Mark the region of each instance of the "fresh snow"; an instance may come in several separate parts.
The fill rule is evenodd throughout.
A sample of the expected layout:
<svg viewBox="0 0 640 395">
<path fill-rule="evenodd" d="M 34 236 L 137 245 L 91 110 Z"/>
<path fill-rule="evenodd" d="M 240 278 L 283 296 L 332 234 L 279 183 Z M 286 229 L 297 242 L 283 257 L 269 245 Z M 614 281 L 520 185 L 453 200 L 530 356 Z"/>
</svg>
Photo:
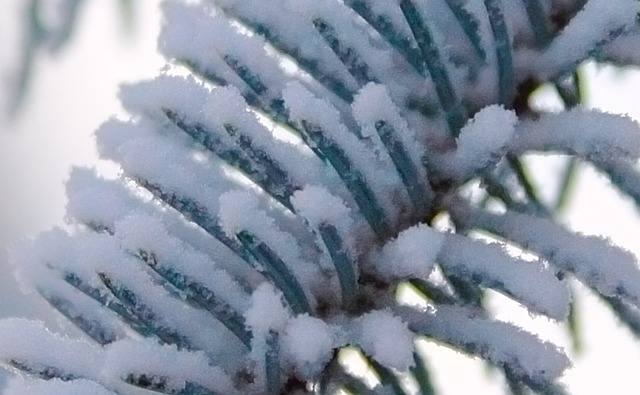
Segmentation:
<svg viewBox="0 0 640 395">
<path fill-rule="evenodd" d="M 356 341 L 365 353 L 381 364 L 395 369 L 399 371 L 406 371 L 414 364 L 413 355 L 413 334 L 402 320 L 398 317 L 387 311 L 373 311 L 366 314 L 358 320 L 355 331 Z"/>
<path fill-rule="evenodd" d="M 285 358 L 296 367 L 295 368 L 304 378 L 309 379 L 317 378 L 321 372 L 323 367 L 331 358 L 337 342 L 337 337 L 334 333 L 334 329 L 324 321 L 320 319 L 306 315 L 299 315 L 289 321 L 284 331 L 282 342 L 282 348 Z"/>
<path fill-rule="evenodd" d="M 214 392 L 232 395 L 241 393 L 233 388 L 232 378 L 219 367 L 212 366 L 210 357 L 203 352 L 192 352 L 179 350 L 173 345 L 159 346 L 156 342 L 148 340 L 138 340 L 128 339 L 109 345 L 106 350 L 105 369 L 103 373 L 108 377 L 126 378 L 129 374 L 144 375 L 151 379 L 156 378 L 161 379 L 165 387 L 164 392 L 173 393 L 185 392 L 187 383 L 197 384 Z"/>
<path fill-rule="evenodd" d="M 506 153 L 507 147 L 515 132 L 515 127 L 518 120 L 514 112 L 498 105 L 492 105 L 482 109 L 461 129 L 457 144 L 457 148 L 454 155 L 443 164 L 456 178 L 463 179 L 467 175 L 478 174 L 491 169 Z"/>
<path fill-rule="evenodd" d="M 563 75 L 602 47 L 630 29 L 636 22 L 636 15 L 640 10 L 640 4 L 634 0 L 591 0 L 586 2 L 584 8 L 575 16 L 558 36 L 553 41 L 543 55 L 533 60 L 536 67 L 537 74 L 544 79 L 558 77 Z"/>
<path fill-rule="evenodd" d="M 566 356 L 558 347 L 551 343 L 542 341 L 537 337 L 517 327 L 507 323 L 477 316 L 476 312 L 464 307 L 443 305 L 428 313 L 426 317 L 413 311 L 405 311 L 400 314 L 407 320 L 411 329 L 487 359 L 497 366 L 505 366 L 513 368 L 515 373 L 522 377 L 528 377 L 535 382 L 550 382 L 557 378 L 570 366 L 570 362 Z"/>
<path fill-rule="evenodd" d="M 516 127 L 516 135 L 509 147 L 511 151 L 517 153 L 532 151 L 555 151 L 578 155 L 585 158 L 612 159 L 637 159 L 640 155 L 640 125 L 628 116 L 607 113 L 597 110 L 587 110 L 579 108 L 567 112 L 544 114 L 534 121 L 530 120 L 520 122 Z"/>
<path fill-rule="evenodd" d="M 473 224 L 489 231 L 508 238 L 521 246 L 538 254 L 560 270 L 575 274 L 579 279 L 606 296 L 624 298 L 640 307 L 640 272 L 636 258 L 629 252 L 612 244 L 611 241 L 597 236 L 587 236 L 571 232 L 547 219 L 509 212 L 502 215 L 492 214 L 487 212 L 475 211 L 468 219 Z"/>
<path fill-rule="evenodd" d="M 376 260 L 376 266 L 380 273 L 390 278 L 400 279 L 405 278 L 427 278 L 430 274 L 432 270 L 443 243 L 445 236 L 424 224 L 420 224 L 400 232 L 397 238 L 386 244 Z"/>
<path fill-rule="evenodd" d="M 102 365 L 101 349 L 97 346 L 84 341 L 77 340 L 52 333 L 42 325 L 44 324 L 24 319 L 10 318 L 1 320 L 0 331 L 0 362 L 5 366 L 10 365 L 12 361 L 39 370 L 54 369 L 54 375 L 62 379 L 68 379 L 72 377 L 82 378 L 100 382 L 100 369 Z"/>
<path fill-rule="evenodd" d="M 279 332 L 283 331 L 291 315 L 285 306 L 281 293 L 277 292 L 271 285 L 264 283 L 255 290 L 251 297 L 251 304 L 245 315 L 247 324 L 255 336 L 260 338 L 265 337 L 271 331 Z"/>
<path fill-rule="evenodd" d="M 437 258 L 445 273 L 466 279 L 476 284 L 494 289 L 505 294 L 522 303 L 532 311 L 541 313 L 557 320 L 563 320 L 568 316 L 570 297 L 566 284 L 558 280 L 555 273 L 551 270 L 540 260 L 527 261 L 509 255 L 503 246 L 496 243 L 489 244 L 454 234 L 447 234 Z"/>
<path fill-rule="evenodd" d="M 306 219 L 313 228 L 316 228 L 323 224 L 330 224 L 336 227 L 342 235 L 347 235 L 352 229 L 354 221 L 351 216 L 351 210 L 340 197 L 333 195 L 322 186 L 312 185 L 308 185 L 303 189 L 295 192 L 292 202 L 297 211 Z"/>
</svg>

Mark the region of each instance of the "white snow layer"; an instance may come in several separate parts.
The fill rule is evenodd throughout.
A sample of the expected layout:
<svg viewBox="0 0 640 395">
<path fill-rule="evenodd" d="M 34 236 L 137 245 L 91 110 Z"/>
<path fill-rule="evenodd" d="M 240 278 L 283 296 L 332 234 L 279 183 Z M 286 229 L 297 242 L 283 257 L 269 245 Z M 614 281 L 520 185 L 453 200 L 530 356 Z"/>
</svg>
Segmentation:
<svg viewBox="0 0 640 395">
<path fill-rule="evenodd" d="M 571 363 L 563 352 L 554 344 L 542 341 L 534 335 L 510 324 L 503 322 L 477 316 L 477 312 L 464 307 L 441 305 L 434 311 L 428 313 L 404 310 L 402 316 L 406 318 L 411 329 L 444 341 L 487 359 L 498 366 L 506 365 L 515 368 L 517 374 L 523 374 L 535 380 L 552 381 L 560 376 Z"/>
<path fill-rule="evenodd" d="M 324 138 L 339 145 L 353 163 L 354 170 L 363 174 L 364 180 L 371 188 L 381 204 L 388 218 L 396 218 L 400 207 L 398 195 L 393 193 L 402 183 L 398 174 L 393 167 L 391 160 L 387 157 L 378 157 L 345 126 L 338 111 L 325 99 L 316 97 L 299 83 L 290 83 L 283 93 L 285 103 L 291 114 L 291 118 L 297 122 L 306 122 L 315 127 L 321 127 Z"/>
<path fill-rule="evenodd" d="M 597 236 L 588 236 L 570 232 L 550 220 L 511 212 L 500 215 L 477 211 L 470 215 L 476 218 L 471 220 L 485 229 L 503 236 L 529 250 L 533 251 L 559 268 L 575 274 L 577 278 L 606 296 L 621 297 L 640 307 L 640 271 L 635 256 L 622 248 L 613 245 L 611 241 Z"/>
<path fill-rule="evenodd" d="M 237 394 L 232 373 L 254 366 L 256 388 L 260 387 L 267 339 L 277 333 L 283 366 L 305 379 L 316 380 L 336 348 L 353 343 L 379 363 L 402 372 L 412 367 L 414 331 L 445 341 L 536 380 L 554 380 L 568 365 L 568 359 L 555 347 L 512 325 L 488 319 L 476 310 L 442 305 L 435 310 L 408 313 L 374 310 L 356 318 L 337 317 L 333 322 L 304 314 L 293 317 L 279 290 L 192 221 L 188 209 L 217 225 L 218 218 L 232 240 L 245 229 L 278 254 L 311 296 L 340 294 L 338 284 L 323 269 L 315 230 L 326 223 L 334 226 L 355 262 L 374 256 L 374 268 L 386 281 L 429 277 L 437 263 L 443 271 L 495 289 L 524 304 L 529 309 L 559 320 L 567 316 L 569 294 L 551 267 L 570 272 L 600 292 L 640 307 L 640 274 L 634 256 L 600 238 L 572 234 L 548 220 L 510 213 L 501 216 L 479 212 L 471 214 L 469 221 L 537 253 L 541 259 L 530 262 L 508 255 L 499 244 L 490 245 L 458 235 L 440 233 L 421 223 L 403 231 L 377 251 L 356 251 L 357 246 L 370 245 L 360 210 L 338 176 L 297 139 L 295 144 L 274 140 L 274 132 L 259 120 L 283 99 L 293 123 L 304 121 L 322 128 L 322 137 L 343 151 L 353 165 L 350 176 L 362 174 L 393 228 L 407 218 L 408 196 L 375 127 L 380 120 L 392 126 L 422 181 L 427 179 L 423 156 L 442 147 L 425 146 L 441 119 L 425 120 L 406 104 L 412 100 L 426 104 L 435 98 L 432 80 L 420 76 L 385 40 L 345 6 L 354 1 L 274 0 L 217 0 L 214 5 L 164 2 L 165 24 L 159 45 L 166 55 L 188 64 L 196 77 L 167 77 L 122 88 L 120 99 L 133 116 L 129 121 L 108 120 L 96 134 L 100 155 L 123 166 L 119 181 L 102 180 L 90 171 L 75 170 L 69 183 L 69 219 L 105 232 L 69 234 L 57 229 L 18 250 L 20 280 L 47 298 L 67 301 L 68 317 L 96 325 L 116 342 L 104 347 L 51 334 L 41 324 L 19 319 L 2 320 L 0 326 L 0 361 L 80 378 L 74 381 L 10 383 L 7 394 L 77 394 L 148 393 L 122 383 L 131 372 L 163 381 L 167 391 L 181 392 L 189 382 L 222 394 Z M 513 111 L 491 104 L 495 95 L 495 58 L 457 68 L 452 61 L 470 64 L 471 46 L 444 2 L 416 1 L 419 11 L 426 16 L 458 96 L 480 110 L 461 130 L 454 152 L 427 160 L 456 183 L 490 169 L 508 152 L 563 151 L 597 161 L 637 159 L 640 155 L 638 125 L 626 117 L 581 109 L 519 122 Z M 602 47 L 604 57 L 638 62 L 635 20 L 640 7 L 636 0 L 590 0 L 541 54 L 531 49 L 531 30 L 522 4 L 504 2 L 504 13 L 513 41 L 516 67 L 536 78 L 559 77 Z M 195 141 L 167 113 L 201 128 L 201 136 L 234 148 L 247 143 L 284 170 L 294 212 L 277 204 L 253 182 Z M 135 257 L 145 252 L 157 267 L 172 270 L 203 283 L 243 316 L 253 336 L 251 353 L 213 316 L 189 305 Z M 132 307 L 151 330 L 203 351 L 191 352 L 140 338 L 111 312 L 64 280 L 70 273 L 111 303 L 119 298 L 98 275 L 108 276 L 110 286 L 131 291 Z M 416 43 L 397 1 L 365 1 L 374 17 L 383 17 L 414 51 Z M 467 1 L 463 7 L 479 20 L 478 32 L 484 48 L 496 50 L 482 1 Z M 316 26 L 323 20 L 328 26 L 328 33 L 351 58 L 343 63 Z M 574 1 L 542 1 L 546 13 L 560 12 Z M 303 60 L 296 68 L 285 67 L 281 51 Z M 255 31 L 257 25 L 268 30 L 278 45 L 272 46 Z M 356 96 L 350 106 L 336 91 Z"/>
<path fill-rule="evenodd" d="M 216 393 L 233 394 L 241 394 L 234 387 L 231 379 L 221 368 L 211 365 L 211 358 L 202 351 L 194 352 L 178 350 L 175 345 L 160 345 L 155 341 L 148 339 L 138 340 L 128 339 L 111 344 L 107 348 L 107 354 L 104 363 L 104 374 L 108 377 L 125 379 L 129 374 L 138 375 L 146 375 L 151 381 L 155 378 L 162 379 L 168 393 L 179 393 L 184 390 L 187 383 L 197 384 Z"/>
<path fill-rule="evenodd" d="M 461 129 L 457 144 L 457 148 L 453 157 L 449 158 L 446 164 L 448 171 L 458 179 L 465 179 L 473 176 L 478 173 L 491 168 L 501 159 L 506 152 L 507 146 L 513 136 L 518 119 L 514 111 L 506 109 L 499 105 L 491 105 L 482 109 Z"/>
<path fill-rule="evenodd" d="M 545 80 L 550 78 L 557 77 L 565 73 L 599 49 L 602 45 L 611 41 L 635 25 L 636 21 L 636 15 L 640 10 L 640 3 L 634 0 L 591 0 L 586 2 L 584 8 L 575 16 L 558 36 L 553 40 L 548 48 L 541 56 L 531 59 L 535 64 L 538 75 Z"/>
<path fill-rule="evenodd" d="M 392 279 L 427 278 L 431 273 L 435 264 L 439 263 L 446 272 L 476 282 L 480 285 L 494 289 L 521 302 L 533 311 L 541 313 L 558 320 L 564 319 L 568 313 L 569 295 L 565 285 L 540 261 L 526 261 L 510 256 L 499 244 L 488 244 L 454 234 L 442 234 L 424 224 L 420 224 L 401 232 L 397 238 L 387 243 L 375 260 L 378 271 L 386 277 Z"/>
<path fill-rule="evenodd" d="M 138 215 L 152 217 L 162 222 L 164 228 L 171 236 L 181 240 L 186 244 L 208 256 L 221 268 L 238 277 L 256 283 L 250 278 L 258 276 L 254 270 L 245 265 L 241 259 L 216 239 L 184 220 L 178 213 L 165 209 L 151 202 L 148 191 L 143 195 L 140 189 L 133 187 L 131 182 L 124 180 L 107 180 L 99 177 L 94 171 L 77 168 L 72 171 L 66 190 L 70 199 L 67 205 L 67 216 L 71 217 L 80 224 L 87 224 L 92 227 L 105 228 L 113 230 L 116 222 L 123 220 L 131 215 Z"/>
<path fill-rule="evenodd" d="M 522 303 L 531 311 L 541 313 L 558 320 L 566 319 L 569 309 L 570 295 L 566 285 L 557 278 L 554 272 L 548 269 L 541 260 L 527 261 L 509 256 L 502 246 L 496 243 L 489 244 L 454 234 L 447 234 L 444 240 L 443 246 L 438 255 L 438 261 L 446 273 L 467 279 L 482 286 L 490 287 Z"/>
<path fill-rule="evenodd" d="M 65 394 L 112 394 L 107 388 L 117 393 L 126 386 L 123 382 L 129 374 L 145 374 L 149 379 L 162 378 L 169 391 L 178 391 L 183 389 L 187 381 L 221 393 L 237 394 L 230 379 L 219 367 L 211 366 L 210 358 L 202 352 L 178 351 L 175 346 L 162 346 L 153 340 L 130 339 L 118 341 L 102 348 L 84 342 L 62 337 L 47 331 L 41 323 L 20 319 L 6 319 L 1 321 L 0 334 L 0 359 L 3 364 L 16 363 L 42 371 L 48 370 L 64 380 L 74 378 L 73 382 L 64 385 L 58 380 L 52 380 L 50 385 L 40 384 L 29 384 L 35 391 L 28 393 Z M 128 387 L 128 393 L 136 394 L 145 392 Z"/>
<path fill-rule="evenodd" d="M 68 219 L 72 218 L 79 223 L 100 227 L 111 228 L 115 219 L 121 218 L 138 209 L 143 210 L 146 205 L 142 204 L 143 199 L 134 197 L 133 193 L 120 183 L 114 180 L 107 180 L 98 176 L 95 171 L 83 168 L 73 167 L 66 185 L 67 198 L 66 213 Z"/>
<path fill-rule="evenodd" d="M 241 288 L 237 281 L 225 271 L 218 268 L 216 263 L 203 254 L 195 250 L 181 240 L 170 236 L 166 230 L 164 225 L 156 216 L 142 215 L 133 215 L 115 223 L 115 233 L 122 248 L 134 254 L 142 252 L 153 257 L 154 265 L 185 275 L 191 280 L 205 285 L 215 294 L 235 309 L 240 311 L 245 309 L 248 296 Z"/>
<path fill-rule="evenodd" d="M 290 312 L 285 306 L 281 293 L 275 290 L 271 284 L 265 282 L 256 288 L 251 297 L 251 304 L 245 315 L 247 325 L 252 331 L 255 337 L 264 338 L 271 331 L 282 332 L 286 325 L 290 316 Z"/>
<path fill-rule="evenodd" d="M 248 68 L 259 78 L 260 82 L 267 90 L 266 95 L 271 99 L 278 98 L 287 79 L 276 58 L 267 54 L 264 40 L 258 35 L 250 35 L 233 25 L 229 19 L 215 14 L 198 4 L 187 4 L 173 1 L 164 3 L 163 7 L 166 21 L 159 40 L 161 49 L 167 54 L 182 60 L 189 61 L 205 71 L 214 73 L 220 78 L 247 92 L 251 92 L 251 88 L 236 73 L 229 64 L 235 61 Z"/>
<path fill-rule="evenodd" d="M 220 220 L 223 227 L 230 237 L 235 237 L 239 232 L 247 231 L 266 245 L 277 254 L 303 285 L 304 290 L 314 289 L 314 284 L 321 283 L 324 278 L 318 273 L 318 266 L 306 259 L 302 247 L 303 243 L 297 238 L 305 236 L 304 234 L 296 234 L 280 228 L 284 221 L 278 221 L 264 209 L 259 200 L 254 194 L 238 191 L 231 191 L 223 194 L 219 197 L 220 205 Z M 307 296 L 312 297 L 307 290 Z"/>
<path fill-rule="evenodd" d="M 307 379 L 317 378 L 326 364 L 330 360 L 337 342 L 337 338 L 332 327 L 323 320 L 303 314 L 291 319 L 286 326 L 281 342 L 282 351 L 286 359 L 293 364 L 298 373 Z"/>
<path fill-rule="evenodd" d="M 355 340 L 365 353 L 382 365 L 396 369 L 400 371 L 406 371 L 414 364 L 413 355 L 413 333 L 408 329 L 407 324 L 398 317 L 387 311 L 381 311 L 380 310 L 370 312 L 361 317 L 356 323 L 355 336 Z"/>
<path fill-rule="evenodd" d="M 577 108 L 570 111 L 554 114 L 542 114 L 537 120 L 526 120 L 519 123 L 516 128 L 516 136 L 510 146 L 510 150 L 516 153 L 522 153 L 528 151 L 557 151 L 579 155 L 586 158 L 595 157 L 599 159 L 607 159 L 620 158 L 637 159 L 640 155 L 640 127 L 637 122 L 626 115 L 612 114 L 596 110 L 588 110 Z"/>
<path fill-rule="evenodd" d="M 246 101 L 235 87 L 217 87 L 210 89 L 198 83 L 192 78 L 185 78 L 173 76 L 161 76 L 153 80 L 124 86 L 119 95 L 128 108 L 147 114 L 150 118 L 159 118 L 163 123 L 167 119 L 161 110 L 170 110 L 176 112 L 179 117 L 188 119 L 191 124 L 198 124 L 204 128 L 200 131 L 211 141 L 220 141 L 220 146 L 237 147 L 241 138 L 246 138 L 254 149 L 262 150 L 272 158 L 287 174 L 287 180 L 295 185 L 307 182 L 320 182 L 334 189 L 341 189 L 337 177 L 328 173 L 320 160 L 312 154 L 310 150 L 300 142 L 293 143 L 275 139 L 276 133 L 260 122 L 256 114 L 248 110 Z M 110 128 L 108 122 L 98 134 L 105 156 L 113 158 L 115 154 L 105 148 L 124 145 L 118 141 L 116 132 L 109 132 Z M 225 129 L 228 125 L 235 129 L 235 136 L 230 136 Z M 145 96 L 153 96 L 153 100 L 145 100 Z M 174 129 L 177 135 L 184 133 Z M 291 133 L 280 129 L 280 133 Z M 155 127 L 161 133 L 163 128 Z"/>
<path fill-rule="evenodd" d="M 421 164 L 421 157 L 425 148 L 419 141 L 414 130 L 408 126 L 406 119 L 401 114 L 399 109 L 390 97 L 385 85 L 373 83 L 368 83 L 356 95 L 352 104 L 353 115 L 361 127 L 361 134 L 379 141 L 375 127 L 377 121 L 384 121 L 390 124 L 394 128 L 395 132 L 393 138 L 399 140 L 407 151 L 418 171 L 420 179 L 426 179 L 426 172 L 424 168 Z M 377 155 L 382 155 L 388 151 L 380 146 L 381 142 L 378 142 L 377 150 L 382 151 Z"/>
<path fill-rule="evenodd" d="M 306 185 L 303 189 L 295 192 L 292 198 L 292 203 L 298 212 L 308 221 L 310 226 L 316 228 L 323 224 L 329 224 L 335 226 L 342 235 L 348 235 L 350 230 L 352 230 L 353 220 L 351 217 L 351 210 L 341 198 L 330 193 L 327 189 L 322 186 L 312 185 Z"/>
<path fill-rule="evenodd" d="M 69 376 L 99 381 L 102 359 L 101 348 L 84 341 L 74 340 L 54 334 L 45 328 L 42 323 L 23 319 L 12 318 L 0 320 L 0 361 L 3 365 L 11 367 L 11 362 L 16 362 L 25 366 L 43 370 L 48 368 L 52 368 L 65 378 Z"/>
<path fill-rule="evenodd" d="M 432 270 L 444 239 L 444 235 L 434 230 L 425 224 L 419 224 L 403 231 L 399 234 L 397 238 L 387 243 L 379 254 L 376 259 L 376 266 L 380 273 L 389 278 L 395 279 L 410 278 L 427 278 Z"/>
</svg>

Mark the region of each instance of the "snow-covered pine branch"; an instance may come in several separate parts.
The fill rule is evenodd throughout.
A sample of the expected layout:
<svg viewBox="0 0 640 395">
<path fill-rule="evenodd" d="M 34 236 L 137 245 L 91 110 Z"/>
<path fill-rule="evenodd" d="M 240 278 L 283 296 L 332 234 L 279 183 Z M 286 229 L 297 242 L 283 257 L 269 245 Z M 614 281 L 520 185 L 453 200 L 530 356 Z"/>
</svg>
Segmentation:
<svg viewBox="0 0 640 395">
<path fill-rule="evenodd" d="M 165 18 L 159 46 L 170 64 L 156 79 L 122 87 L 120 97 L 131 118 L 107 120 L 96 133 L 100 155 L 120 165 L 118 179 L 104 179 L 87 169 L 75 169 L 67 184 L 70 231 L 52 230 L 15 249 L 16 273 L 25 288 L 38 293 L 85 335 L 82 339 L 52 333 L 38 323 L 14 319 L 0 321 L 0 362 L 14 371 L 46 382 L 13 382 L 5 393 L 87 394 L 254 394 L 333 393 L 343 388 L 362 393 L 433 393 L 424 359 L 415 345 L 418 338 L 439 342 L 480 357 L 501 369 L 512 388 L 528 387 L 545 395 L 566 393 L 558 381 L 570 363 L 563 350 L 514 325 L 496 320 L 482 301 L 482 293 L 490 288 L 516 301 L 529 311 L 563 323 L 570 311 L 571 295 L 564 278 L 572 276 L 604 297 L 623 321 L 640 333 L 640 270 L 634 256 L 603 239 L 575 234 L 559 225 L 528 179 L 522 156 L 530 152 L 558 152 L 593 163 L 640 203 L 640 176 L 633 166 L 640 152 L 639 125 L 625 117 L 577 108 L 558 113 L 537 113 L 526 103 L 532 91 L 544 84 L 556 84 L 568 109 L 580 103 L 576 68 L 586 58 L 636 64 L 640 58 L 623 44 L 638 37 L 637 0 L 435 0 L 205 0 L 186 2 L 171 0 L 163 4 Z M 339 362 L 343 349 L 356 349 L 381 379 L 372 389 Z M 410 285 L 419 293 L 417 305 L 396 299 L 397 288 Z M 495 205 L 486 205 L 462 192 L 471 181 L 479 181 L 478 191 Z M 433 223 L 447 212 L 454 223 L 448 231 L 439 230 Z M 535 258 L 515 257 L 509 250 L 515 245 Z M 491 240 L 474 238 L 472 230 L 485 231 Z"/>
</svg>

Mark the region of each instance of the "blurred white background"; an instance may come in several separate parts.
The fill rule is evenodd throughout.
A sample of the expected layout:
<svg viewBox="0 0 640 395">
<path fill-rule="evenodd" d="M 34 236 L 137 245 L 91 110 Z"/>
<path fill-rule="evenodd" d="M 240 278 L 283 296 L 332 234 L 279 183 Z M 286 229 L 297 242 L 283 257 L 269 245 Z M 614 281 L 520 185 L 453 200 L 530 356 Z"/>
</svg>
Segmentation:
<svg viewBox="0 0 640 395">
<path fill-rule="evenodd" d="M 134 1 L 134 30 L 125 35 L 116 1 L 87 0 L 79 19 L 79 23 L 68 47 L 55 56 L 43 54 L 37 58 L 29 94 L 23 106 L 12 118 L 0 117 L 0 317 L 19 316 L 51 320 L 53 316 L 42 302 L 19 293 L 7 262 L 7 248 L 21 239 L 64 222 L 64 181 L 73 165 L 94 166 L 98 164 L 92 133 L 102 121 L 114 114 L 123 114 L 116 98 L 118 83 L 156 75 L 163 62 L 156 52 L 156 40 L 160 23 L 158 0 Z M 580 291 L 580 322 L 584 338 L 585 353 L 575 357 L 576 363 L 563 380 L 576 395 L 605 394 L 634 395 L 640 392 L 640 376 L 635 371 L 640 364 L 640 345 L 592 295 Z M 610 188 L 605 180 L 593 171 L 584 169 L 580 174 L 574 197 L 566 214 L 566 225 L 583 233 L 604 235 L 640 256 L 640 215 L 632 203 Z M 499 394 L 502 383 L 476 363 L 438 346 L 429 346 L 436 384 L 443 395 L 452 395 L 472 393 Z M 640 71 L 621 71 L 589 65 L 588 70 L 587 94 L 591 105 L 609 111 L 628 114 L 640 120 L 640 109 L 637 98 L 640 87 Z M 17 68 L 21 46 L 25 0 L 3 0 L 0 4 L 0 107 L 6 108 Z M 571 347 L 567 335 L 557 325 L 544 319 L 531 317 L 512 303 L 497 301 L 501 318 L 519 323 L 528 328 L 535 327 L 541 337 L 551 340 L 563 347 Z M 540 176 L 556 170 L 552 165 L 539 169 Z M 553 96 L 544 99 L 553 106 Z"/>
<path fill-rule="evenodd" d="M 8 248 L 25 237 L 32 237 L 38 232 L 63 223 L 65 202 L 64 181 L 68 176 L 71 166 L 97 166 L 98 162 L 92 132 L 104 121 L 114 114 L 124 114 L 116 97 L 120 82 L 138 80 L 156 75 L 163 64 L 162 58 L 156 53 L 156 40 L 160 25 L 159 0 L 136 0 L 132 1 L 134 23 L 132 31 L 127 32 L 117 1 L 87 0 L 81 9 L 76 30 L 67 46 L 54 55 L 44 52 L 37 56 L 28 94 L 23 104 L 13 116 L 7 117 L 6 110 L 11 99 L 22 52 L 23 29 L 26 22 L 26 0 L 1 0 L 0 5 L 0 114 L 0 317 L 17 316 L 51 320 L 56 318 L 42 301 L 33 295 L 25 296 L 19 292 L 8 263 Z M 0 389 L 3 385 L 4 370 L 0 370 Z"/>
</svg>

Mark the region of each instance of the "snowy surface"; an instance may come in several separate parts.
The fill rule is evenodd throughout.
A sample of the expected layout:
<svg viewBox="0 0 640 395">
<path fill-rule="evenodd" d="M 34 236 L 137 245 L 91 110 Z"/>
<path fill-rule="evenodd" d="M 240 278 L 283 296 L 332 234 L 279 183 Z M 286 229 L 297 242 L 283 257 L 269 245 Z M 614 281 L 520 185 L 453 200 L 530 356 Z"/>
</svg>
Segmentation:
<svg viewBox="0 0 640 395">
<path fill-rule="evenodd" d="M 501 216 L 478 212 L 476 220 L 480 226 L 502 235 L 508 235 L 510 239 L 527 249 L 536 252 L 558 268 L 575 274 L 578 278 L 604 295 L 614 297 L 621 297 L 637 306 L 640 302 L 640 274 L 636 257 L 628 251 L 612 244 L 610 240 L 595 236 L 587 236 L 570 232 L 549 220 L 520 214 L 508 213 Z"/>
<path fill-rule="evenodd" d="M 461 129 L 454 157 L 445 165 L 452 167 L 450 171 L 460 178 L 488 170 L 498 162 L 506 152 L 507 145 L 514 135 L 515 127 L 518 120 L 514 112 L 497 105 L 492 105 L 481 110 Z"/>
<path fill-rule="evenodd" d="M 261 337 L 266 336 L 270 330 L 282 331 L 287 323 L 290 314 L 285 306 L 280 293 L 273 289 L 273 287 L 267 284 L 263 284 L 256 289 L 252 295 L 250 308 L 246 311 L 246 318 L 247 324 L 251 329 L 256 337 Z"/>
<path fill-rule="evenodd" d="M 504 247 L 496 243 L 489 244 L 455 235 L 447 235 L 437 258 L 444 270 L 448 273 L 494 289 L 505 294 L 522 303 L 532 311 L 541 313 L 560 321 L 565 319 L 569 310 L 570 296 L 565 283 L 559 281 L 554 272 L 539 260 L 528 261 L 508 254 Z M 544 288 L 544 292 L 539 291 Z"/>
<path fill-rule="evenodd" d="M 146 375 L 150 377 L 162 377 L 166 387 L 165 391 L 170 393 L 184 391 L 187 383 L 197 384 L 212 391 L 228 394 L 240 394 L 233 387 L 231 378 L 219 367 L 211 366 L 210 359 L 204 352 L 187 352 L 177 350 L 175 346 L 169 346 L 159 347 L 157 343 L 152 341 L 124 340 L 113 344 L 108 347 L 105 362 L 105 369 L 103 373 L 105 377 L 124 378 L 131 374 Z"/>
<path fill-rule="evenodd" d="M 597 110 L 574 109 L 568 112 L 545 114 L 535 121 L 524 121 L 518 124 L 516 130 L 516 136 L 509 149 L 516 152 L 537 151 L 556 151 L 579 155 L 585 158 L 595 157 L 601 159 L 637 159 L 640 154 L 640 128 L 637 122 L 627 116 L 608 113 Z"/>
<path fill-rule="evenodd" d="M 586 3 L 584 7 L 570 22 L 557 38 L 555 38 L 543 55 L 534 61 L 540 75 L 544 78 L 560 76 L 585 59 L 604 44 L 608 43 L 632 27 L 635 22 L 636 15 L 640 10 L 640 5 L 632 0 L 591 0 Z"/>
<path fill-rule="evenodd" d="M 10 318 L 2 320 L 0 361 L 1 359 L 4 365 L 12 361 L 25 364 L 37 370 L 45 370 L 51 367 L 59 378 L 77 377 L 92 380 L 99 380 L 101 361 L 101 352 L 100 348 L 87 342 L 73 339 L 52 333 L 45 328 L 43 324 L 23 319 Z"/>
<path fill-rule="evenodd" d="M 307 220 L 311 226 L 316 227 L 324 223 L 329 223 L 335 226 L 346 234 L 351 228 L 353 221 L 350 216 L 351 211 L 339 197 L 333 195 L 322 186 L 308 185 L 302 190 L 295 192 L 293 199 L 293 204 L 301 214 Z"/>
<path fill-rule="evenodd" d="M 502 322 L 475 317 L 473 312 L 462 307 L 452 306 L 440 306 L 430 317 L 420 320 L 409 316 L 410 326 L 429 335 L 482 356 L 499 366 L 503 364 L 511 365 L 517 374 L 523 374 L 535 380 L 551 381 L 560 376 L 569 366 L 570 362 L 566 355 L 553 344 L 548 342 L 544 342 L 535 336 L 515 326 Z"/>
<path fill-rule="evenodd" d="M 432 270 L 443 243 L 445 236 L 441 234 L 424 224 L 420 224 L 405 230 L 399 234 L 397 238 L 386 244 L 377 259 L 376 264 L 380 272 L 391 278 L 427 278 Z"/>
<path fill-rule="evenodd" d="M 413 348 L 413 335 L 405 323 L 398 317 L 386 311 L 375 311 L 365 315 L 359 320 L 358 325 L 356 342 L 361 347 L 364 352 L 378 362 L 384 365 L 401 371 L 405 371 L 414 364 L 412 348 Z"/>
<path fill-rule="evenodd" d="M 333 329 L 323 320 L 305 315 L 300 315 L 290 320 L 285 329 L 282 341 L 283 352 L 286 358 L 291 361 L 297 371 L 305 378 L 316 378 L 321 372 L 324 365 L 329 362 L 337 342 L 337 337 Z"/>
</svg>

